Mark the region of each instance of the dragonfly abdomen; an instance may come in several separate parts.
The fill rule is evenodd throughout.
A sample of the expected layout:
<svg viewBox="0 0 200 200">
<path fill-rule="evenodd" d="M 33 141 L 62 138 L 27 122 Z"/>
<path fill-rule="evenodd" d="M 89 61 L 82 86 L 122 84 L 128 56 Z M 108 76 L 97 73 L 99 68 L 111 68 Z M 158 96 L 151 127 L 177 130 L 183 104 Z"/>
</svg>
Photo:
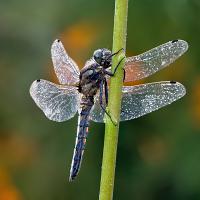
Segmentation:
<svg viewBox="0 0 200 200">
<path fill-rule="evenodd" d="M 86 143 L 86 139 L 88 134 L 89 118 L 89 116 L 91 109 L 94 104 L 93 97 L 86 98 L 84 95 L 81 100 L 81 110 L 79 114 L 78 121 L 77 134 L 76 141 L 75 145 L 74 152 L 71 165 L 70 176 L 69 180 L 71 181 L 74 180 L 78 173 L 80 169 L 83 155 Z"/>
</svg>

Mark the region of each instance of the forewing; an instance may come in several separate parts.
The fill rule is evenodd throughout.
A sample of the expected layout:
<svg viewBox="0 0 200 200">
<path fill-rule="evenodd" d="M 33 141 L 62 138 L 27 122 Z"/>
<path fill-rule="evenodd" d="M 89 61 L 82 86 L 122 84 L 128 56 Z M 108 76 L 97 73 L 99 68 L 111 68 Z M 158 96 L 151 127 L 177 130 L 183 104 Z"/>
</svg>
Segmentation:
<svg viewBox="0 0 200 200">
<path fill-rule="evenodd" d="M 152 83 L 133 86 L 124 86 L 123 89 L 122 102 L 120 120 L 122 121 L 129 120 L 140 117 L 167 105 L 179 99 L 185 95 L 186 91 L 183 85 L 177 82 L 171 82 L 168 81 L 164 82 L 158 82 Z M 91 113 L 91 120 L 95 121 L 96 122 L 103 122 L 104 114 L 104 113 L 99 104 L 98 98 L 97 98 L 93 109 Z"/>
<path fill-rule="evenodd" d="M 40 79 L 33 82 L 30 88 L 30 94 L 33 99 L 39 108 L 43 111 L 47 118 L 54 121 L 61 122 L 69 119 L 73 117 L 76 113 L 80 103 L 80 97 L 76 87 L 70 86 L 60 86 L 45 80 Z"/>
<path fill-rule="evenodd" d="M 77 65 L 69 56 L 66 52 L 63 45 L 60 40 L 55 40 L 52 45 L 51 52 L 54 69 L 60 83 L 62 84 L 73 85 L 79 82 L 79 73 L 80 75 L 79 69 Z"/>
<path fill-rule="evenodd" d="M 126 59 L 125 66 L 125 78 L 124 82 L 129 82 L 141 79 L 149 76 L 164 68 L 173 62 L 188 50 L 188 45 L 186 41 L 180 40 L 173 40 L 175 41 L 170 41 L 166 43 L 152 49 L 144 53 L 137 56 L 129 57 Z"/>
</svg>

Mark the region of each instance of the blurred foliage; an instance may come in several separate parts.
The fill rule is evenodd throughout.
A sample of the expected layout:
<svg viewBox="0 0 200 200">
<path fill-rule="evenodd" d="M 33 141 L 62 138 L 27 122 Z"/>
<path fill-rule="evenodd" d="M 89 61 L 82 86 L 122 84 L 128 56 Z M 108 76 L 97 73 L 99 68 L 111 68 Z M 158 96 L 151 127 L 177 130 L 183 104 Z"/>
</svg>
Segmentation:
<svg viewBox="0 0 200 200">
<path fill-rule="evenodd" d="M 71 0 L 65 1 L 60 0 L 28 1 L 23 0 L 13 1 L 0 0 L 0 6 L 0 58 L 0 89 L 1 93 L 0 108 L 0 200 L 35 200 L 98 199 L 103 142 L 104 125 L 92 123 L 82 166 L 79 176 L 75 182 L 69 183 L 68 178 L 76 131 L 77 117 L 64 123 L 57 123 L 49 121 L 36 106 L 29 95 L 29 86 L 34 79 L 42 78 L 56 82 L 50 57 L 50 46 L 54 39 L 60 37 L 71 57 L 82 67 L 94 50 L 101 47 L 111 48 L 112 44 L 113 17 L 114 13 L 114 1 Z M 188 52 L 170 67 L 143 81 L 148 82 L 167 80 L 176 80 L 182 82 L 187 87 L 187 95 L 179 101 L 158 111 L 138 119 L 121 123 L 116 173 L 114 199 L 157 200 L 193 200 L 200 199 L 200 74 L 200 58 L 199 54 L 200 34 L 200 0 L 130 0 L 129 7 L 127 48 L 128 55 L 136 55 L 165 42 L 178 38 L 188 41 L 190 47 Z"/>
</svg>

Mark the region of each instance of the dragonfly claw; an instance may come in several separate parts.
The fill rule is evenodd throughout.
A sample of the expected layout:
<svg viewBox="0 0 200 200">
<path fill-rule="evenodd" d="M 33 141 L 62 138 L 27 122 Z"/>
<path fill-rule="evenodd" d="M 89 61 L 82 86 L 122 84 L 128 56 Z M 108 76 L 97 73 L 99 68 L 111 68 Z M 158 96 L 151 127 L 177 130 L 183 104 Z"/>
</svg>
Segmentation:
<svg viewBox="0 0 200 200">
<path fill-rule="evenodd" d="M 106 117 L 104 117 L 104 121 L 107 121 L 108 119 L 109 118 L 111 122 L 112 122 L 114 126 L 118 126 L 116 125 L 118 124 L 116 118 L 113 117 L 113 115 L 112 117 L 108 108 L 106 108 L 105 113 L 106 113 Z"/>
</svg>

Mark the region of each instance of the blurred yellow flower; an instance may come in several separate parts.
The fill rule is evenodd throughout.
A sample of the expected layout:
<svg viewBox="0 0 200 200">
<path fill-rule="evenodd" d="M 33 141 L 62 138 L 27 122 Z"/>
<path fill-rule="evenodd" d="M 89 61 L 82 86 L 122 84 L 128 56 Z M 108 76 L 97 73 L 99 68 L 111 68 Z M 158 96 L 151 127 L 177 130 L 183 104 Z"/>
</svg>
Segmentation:
<svg viewBox="0 0 200 200">
<path fill-rule="evenodd" d="M 21 196 L 18 190 L 17 189 L 12 183 L 10 179 L 10 177 L 6 169 L 0 167 L 0 200 L 22 200 Z"/>
<path fill-rule="evenodd" d="M 167 156 L 167 145 L 165 141 L 161 138 L 155 137 L 151 138 L 144 138 L 139 144 L 138 149 L 139 153 L 143 160 L 149 164 L 154 165 L 158 165 L 162 163 L 162 162 L 166 160 Z"/>
</svg>

